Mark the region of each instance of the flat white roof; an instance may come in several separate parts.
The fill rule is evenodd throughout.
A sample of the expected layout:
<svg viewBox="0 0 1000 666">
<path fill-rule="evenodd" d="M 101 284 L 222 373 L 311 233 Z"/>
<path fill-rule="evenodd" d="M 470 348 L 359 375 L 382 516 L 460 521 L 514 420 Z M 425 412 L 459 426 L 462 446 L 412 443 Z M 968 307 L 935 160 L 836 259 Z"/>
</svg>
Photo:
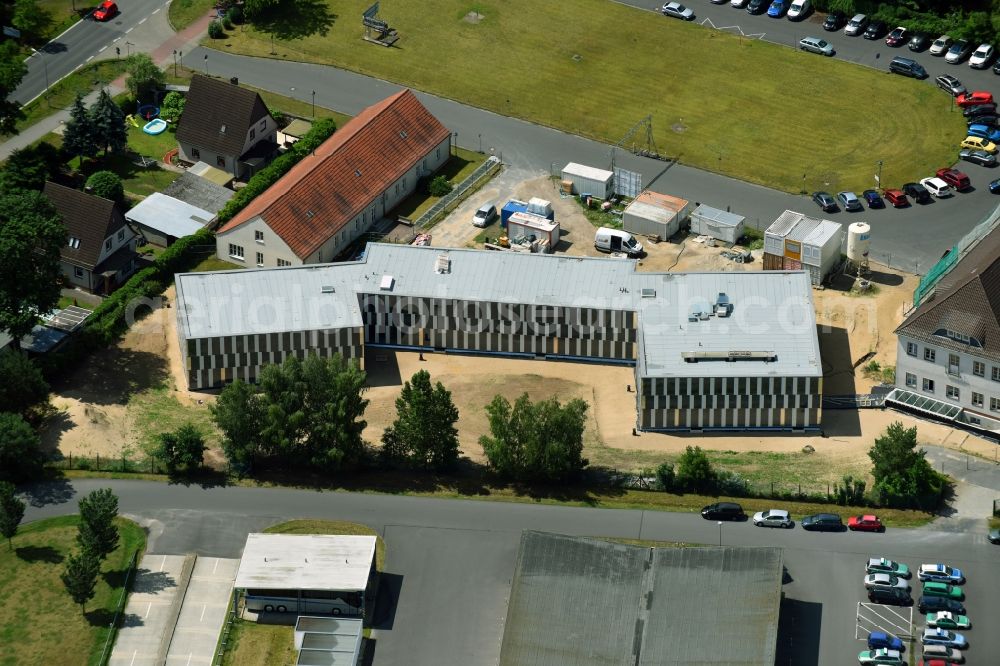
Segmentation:
<svg viewBox="0 0 1000 666">
<path fill-rule="evenodd" d="M 562 172 L 578 176 L 597 181 L 606 182 L 613 178 L 613 172 L 589 166 L 570 162 L 563 168 Z"/>
<path fill-rule="evenodd" d="M 514 212 L 508 220 L 508 225 L 514 224 L 518 226 L 530 228 L 546 232 L 551 232 L 558 227 L 557 223 L 539 215 L 528 213 Z"/>
<path fill-rule="evenodd" d="M 160 193 L 153 193 L 125 214 L 126 219 L 167 235 L 179 238 L 196 233 L 215 217 L 212 213 L 185 202 Z"/>
<path fill-rule="evenodd" d="M 365 591 L 375 555 L 376 537 L 360 535 L 295 535 L 251 533 L 247 539 L 234 585 L 238 589 L 287 589 L 341 591 L 346 592 Z"/>
</svg>

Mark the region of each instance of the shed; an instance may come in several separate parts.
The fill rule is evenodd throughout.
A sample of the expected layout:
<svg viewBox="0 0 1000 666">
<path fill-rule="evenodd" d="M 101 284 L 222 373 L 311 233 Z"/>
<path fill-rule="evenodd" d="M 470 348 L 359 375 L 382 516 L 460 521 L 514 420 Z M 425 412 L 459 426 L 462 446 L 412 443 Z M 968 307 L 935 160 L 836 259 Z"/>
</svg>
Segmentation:
<svg viewBox="0 0 1000 666">
<path fill-rule="evenodd" d="M 210 212 L 161 193 L 153 193 L 126 213 L 126 220 L 136 226 L 138 231 L 144 236 L 147 242 L 164 247 L 168 246 L 178 239 L 195 233 L 207 225 L 215 216 Z"/>
<path fill-rule="evenodd" d="M 572 194 L 589 194 L 600 199 L 609 199 L 613 193 L 613 172 L 575 163 L 569 163 L 562 169 L 561 176 L 562 180 L 572 182 Z"/>
<path fill-rule="evenodd" d="M 736 214 L 711 207 L 701 204 L 691 214 L 691 233 L 699 235 L 705 235 L 729 243 L 737 243 L 743 234 L 745 217 Z"/>
<path fill-rule="evenodd" d="M 294 119 L 284 128 L 277 131 L 277 140 L 280 145 L 289 145 L 293 144 L 305 136 L 312 129 L 312 123 L 306 120 L 300 119 Z"/>
<path fill-rule="evenodd" d="M 216 215 L 236 193 L 232 190 L 195 174 L 189 170 L 175 180 L 163 190 L 162 194 L 192 205 Z"/>
<path fill-rule="evenodd" d="M 680 230 L 680 226 L 687 220 L 691 204 L 686 200 L 668 195 L 644 191 L 626 207 L 623 214 L 623 228 L 631 233 L 649 236 L 657 236 L 664 239 L 672 237 Z"/>
<path fill-rule="evenodd" d="M 228 187 L 232 183 L 234 179 L 233 175 L 223 170 L 212 166 L 204 162 L 199 161 L 189 167 L 188 172 L 196 175 L 224 187 Z"/>
<path fill-rule="evenodd" d="M 507 225 L 507 234 L 511 244 L 534 244 L 537 240 L 538 244 L 532 248 L 536 251 L 550 253 L 554 251 L 555 247 L 559 242 L 560 234 L 559 224 L 542 216 L 524 212 L 516 212 L 509 217 Z"/>
<path fill-rule="evenodd" d="M 302 666 L 355 666 L 359 663 L 362 651 L 363 631 L 363 619 L 304 616 L 300 616 L 296 622 L 294 630 L 294 644 L 299 653 L 296 664 Z"/>
</svg>

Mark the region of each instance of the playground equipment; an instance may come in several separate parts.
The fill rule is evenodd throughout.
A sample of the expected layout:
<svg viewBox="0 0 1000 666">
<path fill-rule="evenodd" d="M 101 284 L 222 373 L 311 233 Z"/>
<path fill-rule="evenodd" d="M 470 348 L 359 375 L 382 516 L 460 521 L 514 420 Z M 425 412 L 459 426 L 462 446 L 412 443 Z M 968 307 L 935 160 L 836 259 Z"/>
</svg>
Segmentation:
<svg viewBox="0 0 1000 666">
<path fill-rule="evenodd" d="M 135 127 L 138 127 L 139 125 L 136 119 L 133 114 L 128 114 L 126 117 L 126 121 L 130 123 Z"/>
<path fill-rule="evenodd" d="M 159 107 L 151 104 L 138 107 L 138 115 L 139 117 L 148 121 L 158 117 L 160 112 Z"/>
<path fill-rule="evenodd" d="M 167 129 L 167 122 L 159 118 L 155 118 L 143 126 L 142 131 L 151 135 L 159 135 Z"/>
<path fill-rule="evenodd" d="M 380 7 L 377 1 L 363 13 L 363 25 L 365 29 L 363 40 L 388 47 L 391 47 L 399 38 L 397 31 L 389 26 L 386 21 L 378 17 Z"/>
</svg>

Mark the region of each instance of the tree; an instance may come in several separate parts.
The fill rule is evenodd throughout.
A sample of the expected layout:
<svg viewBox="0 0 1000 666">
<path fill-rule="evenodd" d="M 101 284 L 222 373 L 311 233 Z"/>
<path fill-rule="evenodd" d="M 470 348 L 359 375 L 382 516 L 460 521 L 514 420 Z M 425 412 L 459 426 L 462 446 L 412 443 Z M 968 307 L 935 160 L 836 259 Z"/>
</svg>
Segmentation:
<svg viewBox="0 0 1000 666">
<path fill-rule="evenodd" d="M 119 533 L 118 528 L 114 521 L 118 514 L 118 498 L 109 487 L 91 492 L 79 502 L 80 518 L 77 540 L 84 552 L 93 553 L 101 561 L 117 548 L 119 540 Z"/>
<path fill-rule="evenodd" d="M 33 40 L 42 37 L 42 34 L 51 22 L 51 15 L 43 8 L 38 6 L 37 0 L 15 0 L 11 21 L 12 25 L 23 33 L 22 37 L 27 37 Z"/>
<path fill-rule="evenodd" d="M 47 402 L 49 393 L 49 387 L 38 367 L 24 354 L 13 351 L 0 352 L 0 404 L 5 409 L 18 414 L 23 415 L 37 405 Z"/>
<path fill-rule="evenodd" d="M 209 23 L 207 30 L 208 36 L 212 39 L 221 39 L 225 37 L 225 32 L 222 21 L 214 20 Z"/>
<path fill-rule="evenodd" d="M 18 87 L 27 71 L 23 56 L 14 40 L 7 39 L 0 43 L 0 134 L 7 135 L 17 134 L 16 122 L 24 117 L 20 103 L 12 99 L 14 90 Z"/>
<path fill-rule="evenodd" d="M 277 8 L 290 0 L 245 0 L 243 6 L 243 10 L 247 16 L 252 20 L 259 18 L 270 11 Z"/>
<path fill-rule="evenodd" d="M 174 91 L 167 93 L 162 102 L 160 108 L 160 117 L 171 122 L 177 122 L 183 113 L 186 102 L 186 98 L 181 93 Z"/>
<path fill-rule="evenodd" d="M 95 553 L 85 550 L 69 556 L 66 562 L 64 570 L 60 577 L 70 596 L 81 608 L 81 613 L 85 613 L 85 603 L 93 598 L 100 567 L 100 560 Z"/>
<path fill-rule="evenodd" d="M 898 421 L 890 424 L 884 433 L 876 439 L 868 454 L 874 465 L 872 473 L 875 481 L 873 489 L 876 497 L 881 504 L 889 506 L 914 506 L 929 508 L 939 503 L 946 479 L 932 469 L 925 457 L 925 451 L 917 449 L 917 427 L 906 428 Z"/>
<path fill-rule="evenodd" d="M 0 479 L 16 482 L 34 479 L 41 474 L 42 467 L 42 457 L 39 437 L 32 427 L 18 414 L 3 412 L 0 416 Z"/>
<path fill-rule="evenodd" d="M 554 398 L 533 404 L 526 393 L 517 399 L 513 407 L 505 397 L 497 395 L 486 408 L 491 435 L 481 437 L 480 442 L 491 467 L 501 474 L 520 480 L 565 482 L 578 475 L 588 463 L 582 454 L 587 403 L 577 398 L 563 406 Z"/>
<path fill-rule="evenodd" d="M 100 147 L 95 136 L 94 125 L 90 112 L 85 108 L 82 95 L 78 93 L 70 112 L 70 118 L 65 124 L 62 147 L 66 154 L 81 158 L 91 158 L 97 155 Z"/>
<path fill-rule="evenodd" d="M 222 448 L 227 458 L 240 474 L 252 470 L 257 458 L 265 451 L 261 433 L 264 422 L 264 412 L 263 405 L 254 387 L 238 379 L 223 389 L 216 403 L 209 406 L 213 420 L 223 433 Z"/>
<path fill-rule="evenodd" d="M 436 197 L 442 197 L 448 194 L 452 191 L 453 187 L 444 175 L 438 175 L 431 180 L 428 187 L 429 194 Z"/>
<path fill-rule="evenodd" d="M 680 487 L 700 493 L 711 491 L 714 487 L 717 479 L 717 475 L 706 455 L 699 446 L 687 446 L 685 451 L 679 458 L 677 462 L 676 480 Z"/>
<path fill-rule="evenodd" d="M 451 394 L 441 383 L 431 384 L 430 375 L 426 370 L 420 370 L 412 376 L 410 381 L 405 382 L 400 395 L 396 400 L 397 417 L 390 428 L 390 441 L 394 439 L 399 451 L 419 466 L 439 470 L 448 469 L 458 460 L 458 433 L 455 427 L 459 414 L 451 399 Z"/>
<path fill-rule="evenodd" d="M 121 178 L 112 171 L 102 170 L 93 173 L 86 181 L 86 187 L 95 195 L 113 201 L 120 202 L 124 201 L 124 190 Z"/>
<path fill-rule="evenodd" d="M 16 535 L 18 527 L 24 515 L 25 509 L 25 503 L 15 496 L 15 487 L 7 482 L 0 482 L 0 535 L 7 539 L 9 550 L 12 550 L 12 538 Z"/>
<path fill-rule="evenodd" d="M 126 86 L 132 96 L 137 102 L 143 99 L 151 99 L 156 90 L 165 84 L 165 75 L 156 65 L 147 53 L 137 53 L 128 57 L 126 61 L 126 69 L 127 73 Z"/>
<path fill-rule="evenodd" d="M 662 462 L 656 469 L 655 474 L 657 481 L 657 485 L 660 490 L 667 491 L 673 490 L 675 483 L 676 476 L 673 463 L 667 462 Z"/>
<path fill-rule="evenodd" d="M 0 196 L 0 270 L 0 331 L 7 331 L 13 339 L 15 347 L 19 348 L 20 339 L 31 331 L 35 324 L 39 312 L 48 312 L 57 304 L 60 294 L 60 251 L 67 241 L 66 230 L 50 201 L 39 192 L 8 191 Z"/>
<path fill-rule="evenodd" d="M 89 110 L 95 142 L 99 148 L 105 151 L 105 156 L 112 152 L 117 153 L 124 153 L 127 143 L 127 129 L 123 113 L 106 89 L 102 89 L 97 101 Z"/>
<path fill-rule="evenodd" d="M 188 472 L 194 471 L 201 467 L 206 447 L 203 436 L 193 424 L 187 422 L 174 432 L 170 432 L 159 435 L 159 444 L 155 454 L 165 465 L 170 475 L 174 475 L 177 471 L 182 469 Z"/>
<path fill-rule="evenodd" d="M 62 172 L 63 160 L 58 149 L 50 143 L 43 141 L 33 145 L 12 151 L 2 171 L 2 185 L 4 189 L 42 190 L 46 181 L 56 179 Z"/>
</svg>

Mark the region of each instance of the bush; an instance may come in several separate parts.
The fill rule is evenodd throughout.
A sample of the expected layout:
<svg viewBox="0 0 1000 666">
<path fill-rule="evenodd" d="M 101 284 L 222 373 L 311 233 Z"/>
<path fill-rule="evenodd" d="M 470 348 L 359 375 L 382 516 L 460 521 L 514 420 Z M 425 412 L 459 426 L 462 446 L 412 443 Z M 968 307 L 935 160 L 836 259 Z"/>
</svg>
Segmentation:
<svg viewBox="0 0 1000 666">
<path fill-rule="evenodd" d="M 105 170 L 94 172 L 87 180 L 86 187 L 95 195 L 113 201 L 120 203 L 124 201 L 124 190 L 121 178 L 113 172 Z"/>
<path fill-rule="evenodd" d="M 228 14 L 223 17 L 222 22 L 223 28 L 226 30 L 233 30 L 233 22 Z"/>
<path fill-rule="evenodd" d="M 674 489 L 676 476 L 673 464 L 669 462 L 664 462 L 657 467 L 655 473 L 658 489 L 664 491 L 668 492 Z"/>
<path fill-rule="evenodd" d="M 431 180 L 428 187 L 429 194 L 436 197 L 443 197 L 450 193 L 454 188 L 444 175 L 438 175 Z"/>
<path fill-rule="evenodd" d="M 160 117 L 171 122 L 175 122 L 179 120 L 183 112 L 186 103 L 186 99 L 181 93 L 174 91 L 170 91 L 164 98 L 161 104 L 160 111 Z"/>
<path fill-rule="evenodd" d="M 234 24 L 243 24 L 245 20 L 245 14 L 242 5 L 235 5 L 227 11 L 226 16 Z"/>
<path fill-rule="evenodd" d="M 737 496 L 744 496 L 748 495 L 748 485 L 746 480 L 736 473 L 729 471 L 719 471 L 715 473 L 715 492 L 720 495 Z"/>
<path fill-rule="evenodd" d="M 213 20 L 208 26 L 208 34 L 211 39 L 222 39 L 226 37 L 225 31 L 221 22 L 217 20 Z"/>
<path fill-rule="evenodd" d="M 850 475 L 845 475 L 840 483 L 834 484 L 834 494 L 836 502 L 841 506 L 850 505 L 858 506 L 866 503 L 865 495 L 866 487 L 866 482 L 860 479 L 856 479 Z"/>
<path fill-rule="evenodd" d="M 701 493 L 711 491 L 715 486 L 717 475 L 706 455 L 700 447 L 687 446 L 685 451 L 678 460 L 676 478 L 678 485 L 682 489 Z"/>
</svg>

